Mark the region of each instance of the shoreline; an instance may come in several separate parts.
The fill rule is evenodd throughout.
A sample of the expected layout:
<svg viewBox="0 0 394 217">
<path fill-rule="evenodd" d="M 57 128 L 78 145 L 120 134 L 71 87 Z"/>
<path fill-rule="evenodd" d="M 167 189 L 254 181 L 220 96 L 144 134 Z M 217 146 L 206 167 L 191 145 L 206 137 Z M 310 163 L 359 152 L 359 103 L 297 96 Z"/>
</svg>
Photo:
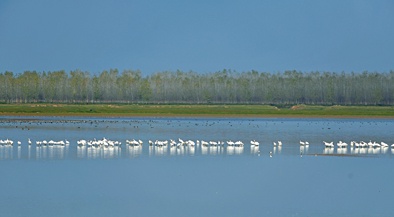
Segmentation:
<svg viewBox="0 0 394 217">
<path fill-rule="evenodd" d="M 296 105 L 289 108 L 280 108 L 270 105 L 149 105 L 127 104 L 89 104 L 85 105 L 77 104 L 32 104 L 0 104 L 0 118 L 9 116 L 18 117 L 83 117 L 123 118 L 144 117 L 151 118 L 155 117 L 160 118 L 172 117 L 197 118 L 315 118 L 322 119 L 326 118 L 349 119 L 394 119 L 394 106 L 340 106 L 336 105 L 332 106 L 300 105 Z"/>
<path fill-rule="evenodd" d="M 392 119 L 394 120 L 393 116 L 366 115 L 261 115 L 239 114 L 182 114 L 109 114 L 111 113 L 105 114 L 55 114 L 49 113 L 45 114 L 41 113 L 39 114 L 23 113 L 14 114 L 16 113 L 9 113 L 5 114 L 0 112 L 0 119 L 6 117 L 20 117 L 21 120 L 24 117 L 63 117 L 61 118 L 70 117 L 76 117 L 81 118 L 85 117 L 87 118 L 91 117 L 96 118 L 235 118 L 273 118 L 271 119 L 279 118 L 300 119 L 304 118 L 309 119 Z"/>
</svg>

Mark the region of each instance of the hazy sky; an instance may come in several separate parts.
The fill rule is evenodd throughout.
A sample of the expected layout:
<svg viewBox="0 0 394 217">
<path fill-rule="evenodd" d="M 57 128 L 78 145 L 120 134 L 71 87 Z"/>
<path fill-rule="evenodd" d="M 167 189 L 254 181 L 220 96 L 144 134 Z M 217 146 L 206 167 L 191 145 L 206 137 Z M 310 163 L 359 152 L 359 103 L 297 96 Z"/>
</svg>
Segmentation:
<svg viewBox="0 0 394 217">
<path fill-rule="evenodd" d="M 168 70 L 174 71 L 178 69 L 185 71 L 212 72 L 226 68 L 242 72 L 254 69 L 260 71 L 275 72 L 287 70 L 351 72 L 370 71 L 387 72 L 394 69 L 394 0 L 274 0 L 270 1 L 258 0 L 129 0 L 112 1 L 108 0 L 0 0 L 0 72 L 11 71 L 18 73 L 28 70 L 45 71 L 64 70 L 68 71 L 78 69 L 94 72 L 112 68 L 141 70 L 145 74 Z"/>
</svg>

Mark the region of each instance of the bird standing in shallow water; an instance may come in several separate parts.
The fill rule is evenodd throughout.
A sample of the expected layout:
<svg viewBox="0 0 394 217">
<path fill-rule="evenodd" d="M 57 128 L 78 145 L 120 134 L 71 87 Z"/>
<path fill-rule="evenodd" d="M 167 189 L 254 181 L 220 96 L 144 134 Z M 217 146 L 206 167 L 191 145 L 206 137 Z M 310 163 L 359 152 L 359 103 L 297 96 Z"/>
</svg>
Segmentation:
<svg viewBox="0 0 394 217">
<path fill-rule="evenodd" d="M 250 145 L 259 146 L 259 142 L 255 141 L 257 140 L 252 140 L 250 143 L 252 144 Z"/>
</svg>

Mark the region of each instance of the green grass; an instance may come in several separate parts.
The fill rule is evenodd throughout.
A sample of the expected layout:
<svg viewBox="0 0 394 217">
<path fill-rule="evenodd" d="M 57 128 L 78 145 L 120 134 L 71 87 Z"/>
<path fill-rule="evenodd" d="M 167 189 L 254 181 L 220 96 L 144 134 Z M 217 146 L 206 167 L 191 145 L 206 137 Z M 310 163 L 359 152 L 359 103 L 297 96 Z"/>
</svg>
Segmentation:
<svg viewBox="0 0 394 217">
<path fill-rule="evenodd" d="M 70 116 L 162 116 L 252 116 L 299 117 L 367 117 L 394 117 L 394 107 L 390 106 L 321 106 L 299 105 L 288 108 L 280 108 L 268 105 L 152 105 L 154 104 L 146 105 L 110 104 L 0 104 L 0 115 L 31 115 Z"/>
</svg>

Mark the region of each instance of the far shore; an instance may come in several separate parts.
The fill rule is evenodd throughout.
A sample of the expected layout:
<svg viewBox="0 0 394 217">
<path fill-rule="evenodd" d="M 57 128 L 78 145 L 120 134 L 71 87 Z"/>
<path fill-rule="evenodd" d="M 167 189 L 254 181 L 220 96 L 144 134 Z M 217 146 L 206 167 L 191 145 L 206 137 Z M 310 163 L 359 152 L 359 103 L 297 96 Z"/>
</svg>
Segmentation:
<svg viewBox="0 0 394 217">
<path fill-rule="evenodd" d="M 45 104 L 0 104 L 0 116 L 75 116 L 98 117 L 217 117 L 240 118 L 390 118 L 394 118 L 394 106 L 334 106 L 304 105 L 296 105 L 283 108 L 271 105 L 190 105 L 144 104 L 53 104 L 47 103 Z"/>
</svg>

